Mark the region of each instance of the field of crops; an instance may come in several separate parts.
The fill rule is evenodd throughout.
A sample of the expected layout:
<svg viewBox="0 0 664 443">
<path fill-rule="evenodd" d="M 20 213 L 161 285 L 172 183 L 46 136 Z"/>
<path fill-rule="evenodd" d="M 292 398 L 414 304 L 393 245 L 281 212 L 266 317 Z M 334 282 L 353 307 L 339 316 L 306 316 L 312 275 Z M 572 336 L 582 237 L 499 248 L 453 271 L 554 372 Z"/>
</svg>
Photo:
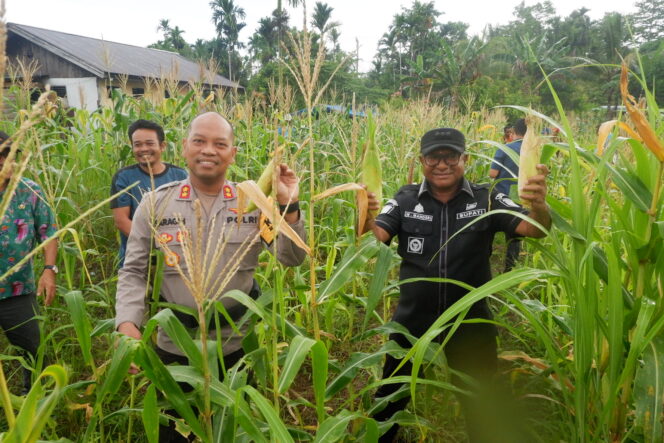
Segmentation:
<svg viewBox="0 0 664 443">
<path fill-rule="evenodd" d="M 133 98 L 117 89 L 107 104 L 94 113 L 78 110 L 69 115 L 40 101 L 32 110 L 26 105 L 29 91 L 14 86 L 5 110 L 16 116 L 4 129 L 19 136 L 25 175 L 42 185 L 61 229 L 57 302 L 43 310 L 43 342 L 37 362 L 22 361 L 2 337 L 4 380 L 0 380 L 4 442 L 68 439 L 72 441 L 157 441 L 159 415 L 179 411 L 178 429 L 203 441 L 375 441 L 381 431 L 370 415 L 379 407 L 372 395 L 380 384 L 397 381 L 380 377 L 383 355 L 411 356 L 423 375 L 405 378 L 415 400 L 407 411 L 397 415 L 405 441 L 465 441 L 463 419 L 449 383 L 443 354 L 434 338 L 447 329 L 447 323 L 477 300 L 489 297 L 499 329 L 500 377 L 512 417 L 520 423 L 524 441 L 661 441 L 664 391 L 664 222 L 661 191 L 664 153 L 641 131 L 640 140 L 623 136 L 617 125 L 611 128 L 613 136 L 597 143 L 597 122 L 566 115 L 561 104 L 558 116 L 544 117 L 546 126 L 561 128 L 558 138 L 546 138 L 541 161 L 550 167 L 548 199 L 555 225 L 544 240 L 528 241 L 519 267 L 472 291 L 446 313 L 408 351 L 385 339 L 400 326 L 389 322 L 398 294 L 398 258 L 395 248 L 380 244 L 370 235 L 356 238 L 356 195 L 349 190 L 321 200 L 313 198 L 336 185 L 359 182 L 368 119 L 332 114 L 286 118 L 294 110 L 293 88 L 275 87 L 265 103 L 253 102 L 251 96 L 204 97 L 199 89 L 167 99 Z M 112 173 L 133 161 L 126 134 L 128 125 L 139 117 L 156 121 L 165 127 L 168 147 L 165 160 L 182 166 L 181 141 L 191 120 L 203 110 L 216 110 L 234 123 L 238 154 L 230 180 L 257 179 L 276 146 L 285 145 L 284 159 L 301 177 L 301 205 L 313 254 L 302 267 L 284 268 L 266 251 L 256 275 L 264 294 L 255 302 L 241 294 L 229 294 L 249 306 L 244 365 L 229 368 L 223 383 L 202 376 L 217 369 L 218 343 L 208 343 L 208 361 L 169 310 L 158 312 L 157 291 L 146 295 L 153 300 L 147 330 L 160 326 L 179 336 L 192 366 L 167 368 L 155 357 L 149 332 L 142 342 L 116 335 L 113 330 L 118 238 L 108 206 Z M 383 173 L 383 197 L 390 197 L 402 184 L 421 181 L 418 154 L 420 136 L 428 129 L 445 125 L 463 130 L 471 144 L 467 175 L 472 181 L 487 182 L 490 160 L 497 149 L 507 112 L 538 114 L 526 108 L 480 109 L 467 115 L 421 100 L 383 107 L 373 116 Z M 27 397 L 13 396 L 21 380 L 21 363 L 34 369 L 39 381 Z M 655 100 L 648 94 L 644 112 L 660 141 L 664 127 Z M 495 267 L 502 261 L 503 241 L 496 240 Z M 316 94 L 300 84 L 305 102 L 311 105 Z M 127 374 L 132 360 L 143 369 L 138 375 Z M 175 381 L 186 381 L 195 389 L 185 394 Z"/>
</svg>

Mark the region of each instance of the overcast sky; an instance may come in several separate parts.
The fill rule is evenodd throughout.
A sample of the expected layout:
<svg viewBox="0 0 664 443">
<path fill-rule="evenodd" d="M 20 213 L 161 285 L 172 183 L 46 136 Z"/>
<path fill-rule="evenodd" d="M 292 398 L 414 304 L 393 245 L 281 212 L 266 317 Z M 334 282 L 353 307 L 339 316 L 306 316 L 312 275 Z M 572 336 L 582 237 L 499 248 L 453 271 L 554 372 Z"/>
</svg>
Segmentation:
<svg viewBox="0 0 664 443">
<path fill-rule="evenodd" d="M 214 37 L 215 31 L 211 19 L 211 11 L 208 0 L 5 0 L 7 21 L 140 46 L 146 46 L 160 39 L 157 27 L 160 19 L 169 19 L 171 26 L 178 26 L 185 31 L 183 37 L 192 44 L 198 38 L 208 40 Z M 341 47 L 347 51 L 355 50 L 355 38 L 359 39 L 360 49 L 360 70 L 365 72 L 369 69 L 380 38 L 387 30 L 395 14 L 399 13 L 403 7 L 412 5 L 412 0 L 327 0 L 328 4 L 333 7 L 332 19 L 341 23 Z M 505 24 L 511 20 L 514 8 L 521 0 L 435 0 L 436 9 L 442 12 L 439 21 L 461 21 L 469 24 L 471 34 L 479 34 L 487 24 Z M 626 13 L 634 12 L 634 0 L 621 1 L 593 0 L 553 0 L 554 4 L 559 15 L 566 15 L 582 6 L 590 9 L 590 18 L 601 18 L 606 12 L 615 11 Z M 235 3 L 245 9 L 247 25 L 240 35 L 241 40 L 246 42 L 255 29 L 260 18 L 270 15 L 277 5 L 277 0 L 236 0 Z M 291 24 L 302 26 L 303 8 L 290 9 Z M 315 1 L 309 0 L 307 4 L 309 15 L 313 9 Z M 537 1 L 527 0 L 526 5 L 532 5 Z"/>
</svg>

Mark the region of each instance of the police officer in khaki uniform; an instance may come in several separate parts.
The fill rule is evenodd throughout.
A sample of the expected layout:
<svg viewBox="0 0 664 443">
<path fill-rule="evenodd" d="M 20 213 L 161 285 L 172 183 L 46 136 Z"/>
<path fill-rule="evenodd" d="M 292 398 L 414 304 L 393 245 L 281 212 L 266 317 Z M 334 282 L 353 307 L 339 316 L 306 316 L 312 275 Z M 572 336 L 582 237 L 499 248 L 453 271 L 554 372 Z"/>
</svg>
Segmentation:
<svg viewBox="0 0 664 443">
<path fill-rule="evenodd" d="M 165 262 L 161 292 L 164 301 L 192 308 L 196 306 L 193 296 L 178 271 L 178 266 L 186 276 L 189 272 L 183 250 L 184 235 L 192 235 L 191 244 L 195 245 L 199 230 L 194 201 L 200 201 L 199 213 L 202 225 L 202 246 L 213 250 L 203 255 L 207 260 L 206 267 L 212 277 L 206 292 L 210 297 L 217 294 L 231 263 L 241 260 L 238 267 L 222 291 L 237 289 L 250 295 L 254 284 L 253 276 L 262 244 L 273 242 L 265 234 L 261 237 L 259 230 L 265 221 L 258 210 L 244 215 L 241 225 L 237 223 L 237 196 L 235 184 L 225 179 L 227 167 L 234 162 L 237 149 L 234 145 L 234 135 L 230 123 L 219 114 L 210 112 L 198 116 L 191 123 L 188 136 L 183 142 L 183 152 L 190 174 L 187 180 L 167 184 L 145 195 L 137 209 L 128 241 L 124 267 L 120 270 L 116 298 L 116 328 L 120 332 L 138 339 L 142 336 L 139 327 L 143 324 L 146 307 L 147 272 L 151 247 L 156 247 L 165 251 Z M 277 199 L 285 215 L 284 220 L 304 239 L 304 227 L 300 217 L 298 201 L 299 189 L 297 175 L 283 163 L 279 169 Z M 218 332 L 222 341 L 225 361 L 229 368 L 242 356 L 240 337 L 234 334 L 230 326 L 226 325 Z M 277 258 L 287 266 L 300 265 L 306 253 L 285 236 L 277 236 Z M 163 331 L 158 331 L 157 352 L 165 363 L 176 362 L 187 363 L 182 353 Z M 235 321 L 245 311 L 237 301 L 223 298 L 224 306 Z M 214 259 L 214 250 L 223 246 L 221 259 Z M 184 224 L 186 230 L 180 230 L 180 223 Z"/>
<path fill-rule="evenodd" d="M 504 195 L 492 190 L 487 186 L 471 183 L 464 176 L 465 166 L 468 156 L 465 152 L 465 137 L 457 129 L 439 128 L 427 132 L 421 139 L 421 161 L 425 180 L 420 184 L 405 185 L 389 200 L 375 220 L 369 220 L 368 229 L 372 229 L 378 240 L 388 243 L 396 236 L 399 243 L 398 252 L 402 259 L 399 279 L 426 278 L 444 278 L 462 281 L 474 287 L 479 287 L 491 279 L 489 261 L 495 232 L 502 231 L 514 236 L 543 237 L 545 232 L 515 215 L 503 212 L 484 216 L 492 210 L 512 211 L 526 214 L 548 229 L 552 222 L 545 202 L 546 190 L 545 178 L 548 173 L 546 166 L 538 165 L 539 174 L 530 178 L 521 198 L 530 202 L 533 208 L 528 212 Z M 456 284 L 425 281 L 416 281 L 401 285 L 399 302 L 392 320 L 404 325 L 415 337 L 421 337 L 444 311 L 469 292 Z M 490 380 L 497 367 L 496 330 L 492 323 L 462 323 L 446 344 L 445 353 L 450 367 L 484 382 Z M 483 425 L 475 410 L 476 404 L 461 395 L 460 399 L 465 412 L 470 441 L 497 441 L 483 433 L 491 428 Z M 407 405 L 409 400 L 408 396 L 392 403 L 373 417 L 383 422 Z M 486 300 L 482 300 L 471 307 L 466 317 L 490 320 L 491 316 Z M 383 373 L 384 378 L 392 376 L 401 361 L 387 355 Z M 401 385 L 392 383 L 380 386 L 376 397 L 386 397 L 398 390 Z M 394 425 L 381 437 L 380 442 L 392 442 L 399 426 Z M 390 338 L 404 347 L 411 347 L 409 342 L 402 334 L 393 334 Z M 410 374 L 412 366 L 406 361 L 396 375 Z M 370 194 L 369 209 L 379 209 L 380 203 Z M 453 382 L 466 389 L 470 388 L 457 377 L 453 377 Z"/>
</svg>

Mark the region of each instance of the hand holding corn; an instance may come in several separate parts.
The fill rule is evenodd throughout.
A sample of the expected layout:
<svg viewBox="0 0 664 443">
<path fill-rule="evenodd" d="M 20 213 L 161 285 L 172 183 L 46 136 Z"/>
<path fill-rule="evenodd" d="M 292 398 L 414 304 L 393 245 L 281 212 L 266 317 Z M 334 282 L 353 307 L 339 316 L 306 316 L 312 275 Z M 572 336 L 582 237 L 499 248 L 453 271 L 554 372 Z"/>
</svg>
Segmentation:
<svg viewBox="0 0 664 443">
<path fill-rule="evenodd" d="M 299 180 L 295 173 L 285 164 L 280 164 L 278 168 L 277 190 L 276 197 L 279 204 L 284 205 L 299 201 Z"/>
<path fill-rule="evenodd" d="M 520 199 L 529 202 L 532 211 L 548 211 L 545 201 L 547 191 L 546 178 L 549 173 L 548 167 L 542 164 L 538 164 L 536 167 L 538 174 L 532 176 L 528 178 L 519 195 Z"/>
<path fill-rule="evenodd" d="M 531 208 L 528 216 L 547 229 L 551 228 L 551 218 L 545 198 L 547 193 L 546 178 L 550 172 L 544 164 L 539 164 L 535 167 L 539 173 L 528 178 L 519 195 L 522 203 L 527 202 Z M 547 234 L 537 227 L 524 220 L 519 225 L 516 230 L 517 234 L 529 237 L 540 238 Z"/>
</svg>

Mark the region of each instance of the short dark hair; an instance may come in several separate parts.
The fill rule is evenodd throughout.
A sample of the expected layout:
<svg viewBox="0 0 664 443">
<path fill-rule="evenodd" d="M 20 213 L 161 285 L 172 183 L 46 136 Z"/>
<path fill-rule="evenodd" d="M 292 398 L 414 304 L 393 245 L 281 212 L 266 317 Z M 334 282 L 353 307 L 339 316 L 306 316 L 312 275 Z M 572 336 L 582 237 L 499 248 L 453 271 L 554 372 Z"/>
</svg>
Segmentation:
<svg viewBox="0 0 664 443">
<path fill-rule="evenodd" d="M 129 126 L 128 131 L 128 135 L 131 143 L 132 137 L 134 132 L 139 129 L 143 129 L 152 130 L 156 132 L 158 138 L 159 144 L 164 143 L 165 139 L 165 134 L 163 128 L 158 124 L 152 121 L 143 119 L 139 119 L 134 122 Z"/>
<path fill-rule="evenodd" d="M 517 135 L 522 136 L 526 135 L 527 127 L 525 119 L 521 118 L 516 121 L 513 126 L 514 132 Z"/>
</svg>

